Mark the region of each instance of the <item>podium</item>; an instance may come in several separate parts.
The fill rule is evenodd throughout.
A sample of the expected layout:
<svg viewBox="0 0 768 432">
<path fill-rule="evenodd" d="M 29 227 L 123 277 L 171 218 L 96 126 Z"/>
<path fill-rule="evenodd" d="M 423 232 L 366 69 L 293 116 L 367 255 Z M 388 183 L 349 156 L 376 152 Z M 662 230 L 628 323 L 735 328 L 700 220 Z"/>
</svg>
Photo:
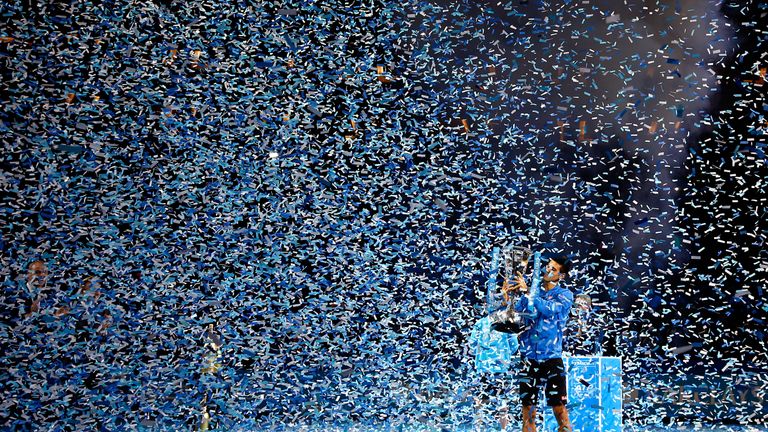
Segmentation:
<svg viewBox="0 0 768 432">
<path fill-rule="evenodd" d="M 622 365 L 620 357 L 563 357 L 567 378 L 568 410 L 574 432 L 622 432 L 622 387 L 621 383 Z M 543 413 L 544 421 L 544 427 L 541 431 L 557 431 L 557 423 L 552 413 L 551 408 L 546 406 L 545 398 L 540 398 L 540 406 L 536 408 L 539 413 Z"/>
</svg>

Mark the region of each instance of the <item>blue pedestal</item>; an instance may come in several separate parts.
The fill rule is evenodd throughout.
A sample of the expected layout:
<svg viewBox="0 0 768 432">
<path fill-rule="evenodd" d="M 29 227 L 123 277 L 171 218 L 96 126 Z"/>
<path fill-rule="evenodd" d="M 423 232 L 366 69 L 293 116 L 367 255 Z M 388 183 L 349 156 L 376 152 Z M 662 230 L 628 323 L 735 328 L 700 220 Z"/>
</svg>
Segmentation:
<svg viewBox="0 0 768 432">
<path fill-rule="evenodd" d="M 622 414 L 621 359 L 617 357 L 564 357 L 564 362 L 567 373 L 568 403 L 568 409 L 574 432 L 622 432 Z M 557 431 L 557 424 L 550 407 L 546 407 L 542 397 L 542 401 L 538 411 L 544 414 L 544 426 L 543 431 Z"/>
</svg>

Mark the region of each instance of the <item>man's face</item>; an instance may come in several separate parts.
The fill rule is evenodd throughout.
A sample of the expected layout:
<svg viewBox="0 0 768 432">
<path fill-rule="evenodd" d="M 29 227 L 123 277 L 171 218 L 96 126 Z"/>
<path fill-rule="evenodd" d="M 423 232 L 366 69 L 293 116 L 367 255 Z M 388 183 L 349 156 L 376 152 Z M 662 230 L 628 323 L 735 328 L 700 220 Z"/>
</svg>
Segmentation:
<svg viewBox="0 0 768 432">
<path fill-rule="evenodd" d="M 575 297 L 574 304 L 578 310 L 584 311 L 588 311 L 592 309 L 591 302 L 590 298 L 585 296 L 580 295 Z"/>
<path fill-rule="evenodd" d="M 555 260 L 550 260 L 548 264 L 545 269 L 545 273 L 542 279 L 546 282 L 558 282 L 564 278 L 564 274 L 560 273 L 561 265 L 554 261 Z"/>
<path fill-rule="evenodd" d="M 48 275 L 48 271 L 45 265 L 42 261 L 34 261 L 29 265 L 28 270 L 28 276 L 27 280 L 30 285 L 40 288 L 44 287 L 46 283 Z"/>
</svg>

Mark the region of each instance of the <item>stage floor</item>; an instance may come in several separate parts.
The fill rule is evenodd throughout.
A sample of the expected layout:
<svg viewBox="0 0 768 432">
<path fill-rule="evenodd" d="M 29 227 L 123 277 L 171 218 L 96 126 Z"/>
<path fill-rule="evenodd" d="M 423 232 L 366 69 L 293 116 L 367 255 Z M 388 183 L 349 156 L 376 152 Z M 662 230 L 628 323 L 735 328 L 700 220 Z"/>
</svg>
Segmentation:
<svg viewBox="0 0 768 432">
<path fill-rule="evenodd" d="M 497 428 L 460 426 L 456 428 L 440 427 L 432 427 L 420 425 L 410 427 L 401 425 L 389 427 L 379 426 L 375 427 L 353 426 L 342 427 L 314 426 L 310 427 L 298 426 L 280 426 L 266 430 L 313 432 L 325 431 L 332 432 L 376 432 L 380 431 L 397 432 L 467 432 L 484 432 L 501 431 Z M 768 432 L 768 426 L 711 426 L 689 425 L 654 426 L 641 426 L 625 425 L 622 432 Z M 520 430 L 520 426 L 512 424 L 506 428 L 506 432 L 515 432 Z"/>
<path fill-rule="evenodd" d="M 695 432 L 764 432 L 768 431 L 768 427 L 762 426 L 705 426 L 690 425 L 686 426 L 671 426 L 659 427 L 655 426 L 651 427 L 645 426 L 646 427 L 628 426 L 624 427 L 624 432 Z"/>
<path fill-rule="evenodd" d="M 666 426 L 662 427 L 654 426 L 650 427 L 646 426 L 641 427 L 637 426 L 624 426 L 624 432 L 672 432 L 676 431 L 681 432 L 753 432 L 764 432 L 768 431 L 768 427 L 762 426 L 709 426 L 688 425 L 684 426 Z"/>
</svg>

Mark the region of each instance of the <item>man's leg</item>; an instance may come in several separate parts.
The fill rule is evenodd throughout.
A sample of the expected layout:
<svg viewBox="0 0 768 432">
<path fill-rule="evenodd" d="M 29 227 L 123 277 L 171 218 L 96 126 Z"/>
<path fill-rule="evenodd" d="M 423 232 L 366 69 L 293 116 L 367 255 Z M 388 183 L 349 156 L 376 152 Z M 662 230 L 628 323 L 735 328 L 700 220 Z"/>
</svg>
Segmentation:
<svg viewBox="0 0 768 432">
<path fill-rule="evenodd" d="M 523 432 L 536 432 L 536 407 L 538 400 L 538 396 L 540 380 L 540 372 L 538 362 L 523 358 L 522 363 L 521 374 L 519 378 L 519 395 L 521 396 Z"/>
<path fill-rule="evenodd" d="M 484 403 L 481 397 L 473 396 L 474 404 L 474 421 L 473 423 L 476 429 L 481 427 L 484 407 Z"/>
<path fill-rule="evenodd" d="M 536 432 L 536 426 L 535 422 L 536 410 L 535 405 L 527 406 L 523 405 L 522 413 L 523 425 L 522 432 Z"/>
<path fill-rule="evenodd" d="M 572 432 L 572 426 L 569 417 L 567 409 L 565 405 L 558 406 L 552 406 L 553 412 L 558 424 L 558 432 Z"/>
<path fill-rule="evenodd" d="M 498 417 L 500 425 L 502 431 L 505 431 L 509 423 L 509 420 L 508 411 L 507 407 L 503 407 L 499 409 L 498 413 Z"/>
<path fill-rule="evenodd" d="M 572 427 L 566 406 L 567 402 L 567 388 L 566 373 L 562 359 L 552 359 L 547 361 L 545 369 L 548 376 L 547 382 L 545 389 L 547 396 L 548 405 L 552 407 L 553 413 L 558 424 L 558 432 L 572 432 Z"/>
<path fill-rule="evenodd" d="M 488 409 L 489 397 L 488 393 L 489 389 L 489 379 L 487 374 L 481 374 L 478 379 L 478 382 L 476 388 L 477 393 L 473 398 L 475 411 L 474 422 L 475 430 L 481 431 L 486 429 L 487 420 L 486 419 Z"/>
</svg>

